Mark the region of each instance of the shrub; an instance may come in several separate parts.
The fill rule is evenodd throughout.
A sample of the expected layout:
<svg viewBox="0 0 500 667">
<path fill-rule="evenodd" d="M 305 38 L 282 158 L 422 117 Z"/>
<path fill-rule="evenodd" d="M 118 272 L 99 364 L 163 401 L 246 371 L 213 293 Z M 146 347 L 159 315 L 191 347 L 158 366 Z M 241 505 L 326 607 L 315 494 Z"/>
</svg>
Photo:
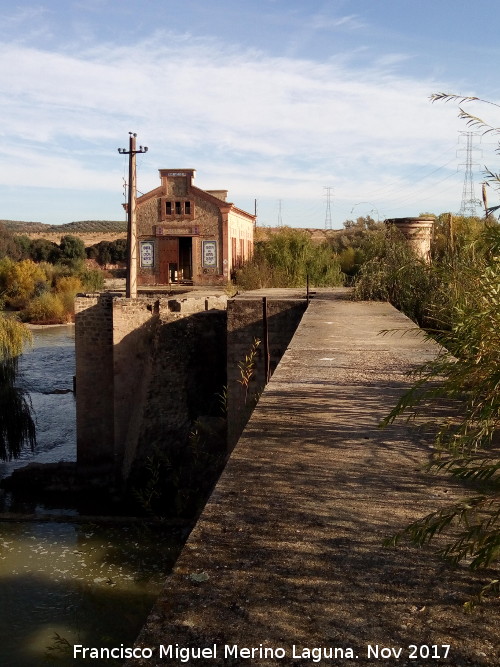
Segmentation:
<svg viewBox="0 0 500 667">
<path fill-rule="evenodd" d="M 284 228 L 265 241 L 256 242 L 254 258 L 241 269 L 236 272 L 236 283 L 245 289 L 252 289 L 264 287 L 304 287 L 309 275 L 310 285 L 321 286 L 334 286 L 343 284 L 343 278 L 338 260 L 336 256 L 327 244 L 317 245 L 312 242 L 310 236 L 305 232 L 288 228 Z"/>
<path fill-rule="evenodd" d="M 23 260 L 19 262 L 15 262 L 5 257 L 0 263 L 0 288 L 2 291 L 7 305 L 13 308 L 24 308 L 29 300 L 33 297 L 41 282 L 45 282 L 47 278 L 43 265 L 39 265 L 29 259 Z"/>
<path fill-rule="evenodd" d="M 101 291 L 104 287 L 104 275 L 102 271 L 98 269 L 93 269 L 85 267 L 77 274 L 82 284 L 83 291 L 94 292 Z"/>
<path fill-rule="evenodd" d="M 71 306 L 68 312 L 68 303 L 65 304 L 63 295 L 47 292 L 39 296 L 35 297 L 28 302 L 22 313 L 22 318 L 27 321 L 37 324 L 62 324 L 71 321 Z"/>
<path fill-rule="evenodd" d="M 71 294 L 74 296 L 77 292 L 81 291 L 83 287 L 82 283 L 79 277 L 74 275 L 66 276 L 63 275 L 57 278 L 55 284 L 55 292 L 58 293 L 63 293 L 63 292 Z"/>
<path fill-rule="evenodd" d="M 75 275 L 57 277 L 54 292 L 62 306 L 65 317 L 67 321 L 71 321 L 74 316 L 74 300 L 77 293 L 83 290 L 83 286 L 79 277 Z"/>
<path fill-rule="evenodd" d="M 388 227 L 373 235 L 364 250 L 366 258 L 357 275 L 354 290 L 354 298 L 359 299 L 388 301 L 401 310 L 409 317 L 421 325 L 429 315 L 429 295 L 433 287 L 433 274 L 428 265 L 416 256 L 400 232 L 392 227 Z"/>
</svg>

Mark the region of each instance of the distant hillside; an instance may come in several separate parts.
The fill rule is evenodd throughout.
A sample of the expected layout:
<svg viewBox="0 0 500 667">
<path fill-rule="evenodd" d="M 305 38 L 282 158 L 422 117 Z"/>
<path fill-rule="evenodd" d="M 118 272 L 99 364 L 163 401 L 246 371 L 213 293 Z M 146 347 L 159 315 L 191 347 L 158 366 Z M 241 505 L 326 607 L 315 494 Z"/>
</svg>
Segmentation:
<svg viewBox="0 0 500 667">
<path fill-rule="evenodd" d="M 86 246 L 93 245 L 103 240 L 110 241 L 126 237 L 127 231 L 127 221 L 115 221 L 97 220 L 77 221 L 59 225 L 51 225 L 39 222 L 32 222 L 5 220 L 0 220 L 0 224 L 15 234 L 24 234 L 32 238 L 44 238 L 59 244 L 61 236 L 68 234 L 77 236 L 83 240 Z M 317 228 L 293 228 L 310 234 L 312 241 L 319 244 L 341 233 L 343 230 L 329 230 Z M 256 230 L 255 241 L 266 240 L 271 236 L 284 228 L 276 227 L 262 227 L 258 226 Z"/>
<path fill-rule="evenodd" d="M 320 244 L 342 233 L 342 230 L 336 230 L 316 228 L 289 228 L 298 231 L 305 232 L 310 235 L 312 242 Z M 270 238 L 274 234 L 278 233 L 283 230 L 283 228 L 277 227 L 257 227 L 255 238 L 256 241 L 264 241 Z"/>
<path fill-rule="evenodd" d="M 65 234 L 112 233 L 125 233 L 127 228 L 127 223 L 123 221 L 92 220 L 80 221 L 76 221 L 59 225 L 52 225 L 39 222 L 32 222 L 5 220 L 0 220 L 0 224 L 4 226 L 14 233 L 18 234 L 43 233 L 65 235 Z"/>
<path fill-rule="evenodd" d="M 0 226 L 2 225 L 14 234 L 19 235 L 25 235 L 32 239 L 46 239 L 55 243 L 59 244 L 62 236 L 67 235 L 77 236 L 84 242 L 85 246 L 89 246 L 94 245 L 102 241 L 113 241 L 122 238 L 126 238 L 127 232 L 127 223 L 123 221 L 89 220 L 85 221 L 79 221 L 58 225 L 51 225 L 39 222 L 32 222 L 5 220 L 0 220 Z"/>
</svg>

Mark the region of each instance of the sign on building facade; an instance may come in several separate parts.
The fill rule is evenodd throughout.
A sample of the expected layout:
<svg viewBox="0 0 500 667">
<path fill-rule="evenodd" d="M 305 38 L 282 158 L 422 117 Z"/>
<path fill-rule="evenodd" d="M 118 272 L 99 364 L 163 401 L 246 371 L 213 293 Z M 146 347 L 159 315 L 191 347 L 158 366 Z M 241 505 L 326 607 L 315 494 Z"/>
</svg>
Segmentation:
<svg viewBox="0 0 500 667">
<path fill-rule="evenodd" d="M 140 263 L 141 267 L 154 267 L 154 244 L 149 241 L 144 241 L 140 243 Z"/>
<path fill-rule="evenodd" d="M 217 241 L 202 241 L 202 264 L 203 268 L 217 268 Z"/>
</svg>

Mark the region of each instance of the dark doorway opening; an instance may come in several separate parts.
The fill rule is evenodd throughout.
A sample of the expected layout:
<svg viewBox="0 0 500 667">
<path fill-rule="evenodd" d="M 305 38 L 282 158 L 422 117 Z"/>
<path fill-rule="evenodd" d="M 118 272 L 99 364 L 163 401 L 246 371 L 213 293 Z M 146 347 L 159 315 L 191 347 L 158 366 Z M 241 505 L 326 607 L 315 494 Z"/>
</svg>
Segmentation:
<svg viewBox="0 0 500 667">
<path fill-rule="evenodd" d="M 192 237 L 186 238 L 179 238 L 179 281 L 192 281 L 193 277 L 192 268 Z"/>
</svg>

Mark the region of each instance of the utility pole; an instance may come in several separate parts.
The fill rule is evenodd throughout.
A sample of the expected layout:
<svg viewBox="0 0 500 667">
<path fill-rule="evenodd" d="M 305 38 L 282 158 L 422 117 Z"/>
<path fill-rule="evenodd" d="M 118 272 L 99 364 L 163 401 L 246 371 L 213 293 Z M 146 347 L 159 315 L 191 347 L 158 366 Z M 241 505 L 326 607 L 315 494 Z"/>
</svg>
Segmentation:
<svg viewBox="0 0 500 667">
<path fill-rule="evenodd" d="M 325 229 L 330 230 L 332 229 L 331 205 L 331 193 L 334 187 L 329 186 L 325 186 L 323 190 L 326 190 L 325 197 L 326 195 L 326 202 L 325 225 Z"/>
<path fill-rule="evenodd" d="M 280 198 L 278 201 L 278 216 L 277 225 L 280 229 L 283 225 L 282 212 L 282 201 Z"/>
<path fill-rule="evenodd" d="M 127 207 L 127 262 L 126 285 L 126 298 L 137 298 L 137 239 L 136 216 L 136 153 L 147 153 L 148 147 L 140 146 L 138 150 L 136 148 L 136 133 L 129 132 L 129 150 L 119 147 L 118 152 L 123 155 L 128 154 L 129 158 L 128 200 Z"/>
</svg>

